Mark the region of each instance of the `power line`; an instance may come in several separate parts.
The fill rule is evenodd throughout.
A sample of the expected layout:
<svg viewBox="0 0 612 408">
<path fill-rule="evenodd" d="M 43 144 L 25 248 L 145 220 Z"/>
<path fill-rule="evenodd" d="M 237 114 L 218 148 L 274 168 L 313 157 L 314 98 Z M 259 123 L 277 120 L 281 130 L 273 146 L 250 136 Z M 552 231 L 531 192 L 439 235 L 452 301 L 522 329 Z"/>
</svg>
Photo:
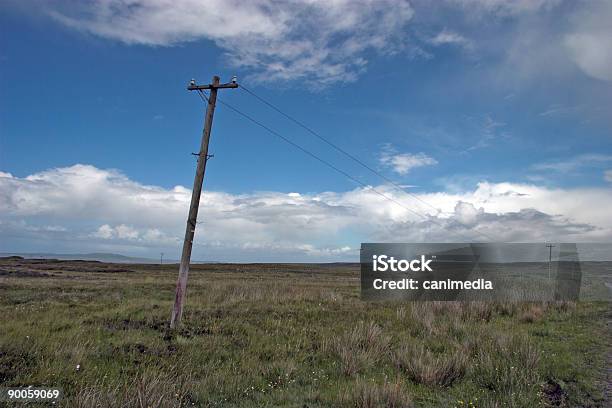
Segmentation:
<svg viewBox="0 0 612 408">
<path fill-rule="evenodd" d="M 390 184 L 397 190 L 409 196 L 439 212 L 440 210 L 411 192 L 407 191 L 401 186 L 383 174 L 373 168 L 352 154 L 348 152 L 336 144 L 327 139 L 299 120 L 286 113 L 272 103 L 261 97 L 241 84 L 240 88 L 283 116 L 308 132 L 352 160 Z M 475 232 L 494 241 L 495 239 L 487 234 L 476 230 Z M 457 222 L 467 228 L 467 226 L 458 221 Z"/>
<path fill-rule="evenodd" d="M 348 173 L 329 162 L 323 159 L 306 149 L 262 123 L 258 121 L 249 115 L 241 111 L 218 98 L 217 101 L 255 124 L 261 127 L 270 133 L 280 138 L 311 157 L 322 163 L 355 182 L 366 188 L 370 189 L 376 193 L 389 200 L 390 200 L 403 207 L 403 205 L 399 202 L 359 180 Z M 427 219 L 428 217 L 422 214 L 416 212 L 408 207 L 404 207 L 406 209 L 423 218 Z M 204 100 L 207 100 L 206 96 L 204 95 Z"/>
<path fill-rule="evenodd" d="M 432 218 L 417 212 L 391 197 L 368 185 L 326 160 L 320 157 L 298 144 L 272 129 L 266 125 L 217 97 L 216 101 L 222 104 L 237 114 L 257 125 L 273 135 L 278 137 L 287 143 L 298 149 L 304 153 L 365 188 L 390 201 L 410 212 L 445 229 L 443 225 Z M 208 98 L 204 92 L 200 90 L 198 93 L 203 101 L 207 102 Z M 452 231 L 452 232 L 469 240 L 469 237 L 457 231 Z"/>
<path fill-rule="evenodd" d="M 302 122 L 281 110 L 270 102 L 259 96 L 252 91 L 240 84 L 240 88 L 288 119 L 304 129 L 336 150 L 376 175 L 380 177 L 404 193 L 437 211 L 439 211 L 439 209 L 421 199 L 417 196 L 407 191 L 392 180 L 371 167 L 358 158 L 324 137 Z"/>
</svg>

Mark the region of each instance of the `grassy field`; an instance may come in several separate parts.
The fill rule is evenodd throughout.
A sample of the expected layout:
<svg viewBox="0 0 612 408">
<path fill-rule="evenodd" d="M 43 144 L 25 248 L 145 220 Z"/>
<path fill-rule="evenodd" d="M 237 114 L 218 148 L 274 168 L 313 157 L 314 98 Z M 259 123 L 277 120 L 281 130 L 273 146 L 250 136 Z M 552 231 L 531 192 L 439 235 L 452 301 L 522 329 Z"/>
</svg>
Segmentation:
<svg viewBox="0 0 612 408">
<path fill-rule="evenodd" d="M 358 265 L 196 265 L 190 274 L 183 328 L 171 332 L 168 327 L 177 270 L 176 265 L 130 265 L 89 262 L 0 260 L 0 386 L 40 385 L 61 387 L 66 395 L 59 405 L 69 407 L 423 407 L 605 407 L 604 395 L 611 340 L 609 329 L 610 305 L 605 303 L 510 304 L 480 303 L 369 303 L 360 301 Z"/>
</svg>

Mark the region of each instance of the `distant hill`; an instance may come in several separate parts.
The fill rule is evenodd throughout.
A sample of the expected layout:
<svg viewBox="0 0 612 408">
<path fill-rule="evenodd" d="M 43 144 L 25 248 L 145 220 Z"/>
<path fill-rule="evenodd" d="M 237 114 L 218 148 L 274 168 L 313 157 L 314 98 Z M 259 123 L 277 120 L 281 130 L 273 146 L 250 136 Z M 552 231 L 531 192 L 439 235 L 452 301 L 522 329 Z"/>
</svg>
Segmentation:
<svg viewBox="0 0 612 408">
<path fill-rule="evenodd" d="M 107 253 L 66 254 L 55 253 L 0 253 L 0 257 L 19 256 L 28 259 L 49 259 L 72 260 L 80 260 L 97 261 L 113 263 L 159 263 L 159 259 L 139 257 L 132 257 L 119 254 Z M 169 260 L 164 259 L 164 263 L 176 263 L 179 261 L 167 259 Z"/>
</svg>

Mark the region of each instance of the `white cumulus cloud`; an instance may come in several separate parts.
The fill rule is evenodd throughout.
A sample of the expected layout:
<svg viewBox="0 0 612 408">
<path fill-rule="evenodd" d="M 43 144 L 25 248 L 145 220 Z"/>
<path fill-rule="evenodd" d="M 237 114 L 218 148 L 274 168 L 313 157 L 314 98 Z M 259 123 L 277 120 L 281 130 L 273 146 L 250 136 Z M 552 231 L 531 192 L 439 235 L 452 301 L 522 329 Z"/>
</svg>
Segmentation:
<svg viewBox="0 0 612 408">
<path fill-rule="evenodd" d="M 462 35 L 456 32 L 444 29 L 431 38 L 429 39 L 429 43 L 437 46 L 444 45 L 457 45 L 468 49 L 472 48 L 472 42 Z"/>
<path fill-rule="evenodd" d="M 405 175 L 415 168 L 437 164 L 436 160 L 422 152 L 414 154 L 410 153 L 397 153 L 391 146 L 385 146 L 382 151 L 379 158 L 380 163 L 385 166 L 390 168 L 395 172 L 401 175 Z"/>
<path fill-rule="evenodd" d="M 305 78 L 319 84 L 352 81 L 367 63 L 366 50 L 378 53 L 392 53 L 400 49 L 404 41 L 404 28 L 414 13 L 408 2 L 403 0 L 307 0 L 284 2 L 269 0 L 244 1 L 230 0 L 210 0 L 205 2 L 193 0 L 96 0 L 79 4 L 69 3 L 64 7 L 57 7 L 49 12 L 58 21 L 69 27 L 129 44 L 141 44 L 153 46 L 168 46 L 201 39 L 211 40 L 221 48 L 232 65 L 254 69 L 254 77 L 262 81 L 291 80 Z"/>
</svg>

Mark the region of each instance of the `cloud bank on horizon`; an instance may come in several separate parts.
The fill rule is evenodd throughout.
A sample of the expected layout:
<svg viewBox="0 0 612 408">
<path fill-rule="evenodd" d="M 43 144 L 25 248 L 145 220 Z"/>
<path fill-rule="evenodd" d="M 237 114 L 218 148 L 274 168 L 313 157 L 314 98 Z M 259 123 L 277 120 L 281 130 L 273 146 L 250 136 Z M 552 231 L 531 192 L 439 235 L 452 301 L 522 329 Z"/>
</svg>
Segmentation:
<svg viewBox="0 0 612 408">
<path fill-rule="evenodd" d="M 360 241 L 397 242 L 440 242 L 491 241 L 482 234 L 501 242 L 557 241 L 576 242 L 612 242 L 612 208 L 600 204 L 612 202 L 612 188 L 578 188 L 570 189 L 548 188 L 527 184 L 499 183 L 480 183 L 473 190 L 456 193 L 441 192 L 416 194 L 419 199 L 429 203 L 430 207 L 385 185 L 375 187 L 414 212 L 383 198 L 365 187 L 342 192 L 301 193 L 263 192 L 240 194 L 206 191 L 203 195 L 194 251 L 196 259 L 240 261 L 325 261 L 357 259 Z M 76 165 L 44 171 L 21 178 L 0 172 L 0 234 L 4 242 L 36 244 L 43 250 L 74 252 L 76 246 L 83 251 L 129 252 L 133 254 L 155 254 L 157 250 L 169 254 L 181 244 L 191 191 L 181 185 L 170 189 L 137 183 L 118 171 L 101 169 L 88 165 Z"/>
</svg>

